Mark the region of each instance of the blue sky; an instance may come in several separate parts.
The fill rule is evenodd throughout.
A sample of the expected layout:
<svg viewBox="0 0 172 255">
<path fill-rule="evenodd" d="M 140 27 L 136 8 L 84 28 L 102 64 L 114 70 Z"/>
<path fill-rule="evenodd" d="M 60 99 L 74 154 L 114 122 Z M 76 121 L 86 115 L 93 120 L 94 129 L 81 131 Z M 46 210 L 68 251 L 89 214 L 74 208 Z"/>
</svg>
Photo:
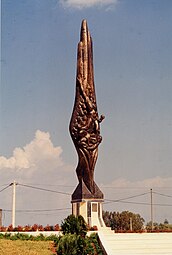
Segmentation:
<svg viewBox="0 0 172 255">
<path fill-rule="evenodd" d="M 77 155 L 68 132 L 68 128 L 74 102 L 76 65 L 76 51 L 79 38 L 81 21 L 86 18 L 94 42 L 94 58 L 96 91 L 99 114 L 103 113 L 106 117 L 101 126 L 103 141 L 99 148 L 99 157 L 96 165 L 95 180 L 102 189 L 106 198 L 117 199 L 144 192 L 148 192 L 152 188 L 158 192 L 172 196 L 172 118 L 172 73 L 172 32 L 171 28 L 172 20 L 172 0 L 110 0 L 106 1 L 96 0 L 83 1 L 79 0 L 1 0 L 1 63 L 0 134 L 0 154 L 1 188 L 5 184 L 11 183 L 14 179 L 20 183 L 40 184 L 50 188 L 49 184 L 62 186 L 50 186 L 54 189 L 72 192 L 77 183 L 75 171 L 77 163 Z M 43 193 L 36 193 L 34 201 L 30 200 L 33 190 L 26 192 L 20 186 L 18 193 L 17 208 L 25 210 L 25 202 L 28 196 L 29 206 L 35 209 L 44 208 L 70 208 L 70 198 L 56 196 L 50 198 Z M 111 203 L 103 207 L 109 210 L 130 210 L 140 213 L 147 221 L 150 217 L 150 211 L 148 206 L 142 206 L 118 203 Z M 155 206 L 155 220 L 160 221 L 166 218 L 172 222 L 172 206 Z M 0 207 L 10 209 L 11 190 L 5 190 L 3 194 Z M 29 221 L 34 223 L 39 220 L 41 224 L 47 221 L 47 216 L 43 215 L 38 219 L 35 215 L 30 215 Z M 56 219 L 61 220 L 65 213 L 69 214 L 71 210 L 52 215 L 49 223 L 54 223 Z M 155 201 L 172 205 L 171 198 L 164 198 L 160 196 L 155 197 Z M 18 215 L 17 223 L 27 223 L 28 215 Z M 5 213 L 5 224 L 10 223 L 10 213 Z M 149 194 L 142 201 L 150 202 Z"/>
</svg>

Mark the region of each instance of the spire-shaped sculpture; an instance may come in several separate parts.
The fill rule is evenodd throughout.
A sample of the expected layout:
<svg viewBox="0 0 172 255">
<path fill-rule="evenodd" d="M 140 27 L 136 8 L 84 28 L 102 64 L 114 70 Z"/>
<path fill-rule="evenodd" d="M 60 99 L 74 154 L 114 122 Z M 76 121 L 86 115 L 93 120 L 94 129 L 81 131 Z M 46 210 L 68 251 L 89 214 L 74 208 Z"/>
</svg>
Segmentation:
<svg viewBox="0 0 172 255">
<path fill-rule="evenodd" d="M 76 148 L 78 155 L 79 160 L 78 165 L 76 170 L 79 182 L 83 181 L 90 192 L 93 194 L 95 193 L 94 176 L 94 170 L 98 154 L 98 146 L 103 138 L 100 135 L 100 123 L 104 117 L 102 115 L 99 119 L 97 110 L 95 90 L 94 83 L 93 60 L 92 39 L 88 30 L 87 24 L 86 20 L 82 20 L 80 41 L 78 45 L 77 66 L 76 89 L 76 94 L 74 107 L 72 116 L 70 124 L 70 133 Z"/>
<path fill-rule="evenodd" d="M 95 225 L 104 226 L 102 215 L 102 210 L 103 194 L 94 181 L 94 170 L 98 155 L 98 147 L 101 142 L 102 138 L 100 134 L 100 123 L 105 117 L 101 115 L 99 119 L 97 108 L 95 90 L 94 83 L 93 60 L 92 40 L 88 29 L 86 20 L 82 20 L 80 40 L 78 47 L 77 64 L 76 87 L 76 91 L 74 107 L 70 123 L 70 133 L 78 154 L 78 163 L 76 171 L 79 183 L 72 196 L 72 210 L 74 215 L 78 215 L 81 214 L 89 225 Z M 93 222 L 92 215 L 94 213 L 94 220 Z"/>
</svg>

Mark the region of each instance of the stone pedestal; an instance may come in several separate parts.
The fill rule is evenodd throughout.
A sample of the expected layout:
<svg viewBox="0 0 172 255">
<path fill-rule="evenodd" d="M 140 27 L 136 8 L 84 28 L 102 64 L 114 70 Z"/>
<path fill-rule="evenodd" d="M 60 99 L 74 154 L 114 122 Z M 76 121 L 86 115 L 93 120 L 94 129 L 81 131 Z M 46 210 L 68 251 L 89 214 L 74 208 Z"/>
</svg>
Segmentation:
<svg viewBox="0 0 172 255">
<path fill-rule="evenodd" d="M 105 227 L 105 224 L 102 217 L 102 202 L 104 201 L 90 200 L 82 200 L 84 201 L 76 202 L 72 202 L 72 214 L 76 216 L 81 215 L 82 215 L 86 222 L 90 227 L 97 226 L 99 230 L 101 227 Z"/>
<path fill-rule="evenodd" d="M 78 185 L 77 187 L 72 195 L 72 202 L 71 200 L 72 206 L 72 214 L 76 216 L 81 215 L 85 220 L 87 224 L 91 227 L 96 226 L 100 229 L 101 227 L 105 227 L 105 224 L 102 217 L 102 204 L 104 200 L 103 198 L 103 194 L 95 183 L 94 184 L 94 189 L 95 191 L 93 195 L 88 189 L 83 181 L 81 181 Z"/>
</svg>

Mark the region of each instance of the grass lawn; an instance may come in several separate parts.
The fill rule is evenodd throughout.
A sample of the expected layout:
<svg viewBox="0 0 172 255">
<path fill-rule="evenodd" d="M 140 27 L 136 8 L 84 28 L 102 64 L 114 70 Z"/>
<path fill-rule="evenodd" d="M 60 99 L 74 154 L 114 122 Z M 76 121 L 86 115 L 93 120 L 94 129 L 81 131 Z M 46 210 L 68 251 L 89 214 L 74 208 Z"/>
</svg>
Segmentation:
<svg viewBox="0 0 172 255">
<path fill-rule="evenodd" d="M 28 241 L 14 240 L 16 241 L 0 239 L 0 254 L 3 255 L 51 255 L 56 254 L 52 252 L 52 248 L 53 242 L 51 241 Z"/>
</svg>

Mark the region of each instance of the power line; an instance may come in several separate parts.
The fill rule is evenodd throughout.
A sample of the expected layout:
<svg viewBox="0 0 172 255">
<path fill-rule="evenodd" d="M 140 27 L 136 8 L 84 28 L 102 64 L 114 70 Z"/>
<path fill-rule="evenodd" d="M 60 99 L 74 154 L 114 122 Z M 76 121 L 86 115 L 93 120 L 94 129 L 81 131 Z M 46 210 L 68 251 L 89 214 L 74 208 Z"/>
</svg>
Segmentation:
<svg viewBox="0 0 172 255">
<path fill-rule="evenodd" d="M 143 202 L 129 201 L 124 201 L 126 200 L 134 198 L 143 196 L 149 194 L 149 192 L 145 192 L 145 193 L 140 194 L 123 198 L 114 200 L 112 199 L 105 199 L 106 202 L 103 204 L 114 203 L 112 202 L 119 203 L 123 203 L 139 205 L 145 205 L 150 206 L 150 203 Z M 26 213 L 43 212 L 49 212 L 67 210 L 72 209 L 70 208 L 58 208 L 54 209 L 41 209 L 23 210 L 16 210 L 16 212 L 21 213 Z M 17 183 L 19 185 L 23 187 L 25 187 L 35 189 L 37 190 L 49 192 L 58 194 L 69 195 L 71 196 L 71 194 L 66 192 L 64 192 L 48 189 L 43 188 L 30 185 L 25 184 L 21 184 Z M 155 206 L 166 206 L 171 207 L 172 205 L 170 204 L 166 204 L 156 203 L 152 205 Z M 172 197 L 171 195 L 164 194 L 156 192 L 152 192 L 155 194 L 167 197 Z M 11 183 L 1 190 L 0 191 L 1 192 L 2 192 L 14 184 L 12 183 Z M 13 210 L 4 209 L 3 211 L 10 212 Z M 59 186 L 61 185 L 56 185 Z"/>
<path fill-rule="evenodd" d="M 60 187 L 66 187 L 73 188 L 76 186 L 72 185 L 67 185 L 53 184 L 39 183 L 25 183 L 25 185 L 32 185 L 43 186 L 47 186 Z"/>
<path fill-rule="evenodd" d="M 102 184 L 102 185 L 99 186 L 102 188 L 118 189 L 150 189 L 151 187 L 140 186 L 140 187 L 133 186 L 117 187 L 111 186 L 107 186 Z M 24 183 L 27 185 L 31 185 L 46 186 L 54 186 L 74 188 L 76 186 L 72 185 L 66 185 L 56 184 L 40 183 Z M 172 189 L 172 187 L 167 187 L 169 186 L 163 187 L 154 186 L 153 188 L 164 189 Z M 5 186 L 6 184 L 2 185 L 0 185 L 1 186 Z"/>
<path fill-rule="evenodd" d="M 68 210 L 72 208 L 57 208 L 55 209 L 36 209 L 22 210 L 16 210 L 16 212 L 49 212 L 53 211 Z"/>
<path fill-rule="evenodd" d="M 50 192 L 55 193 L 67 195 L 71 195 L 71 193 L 70 193 L 59 191 L 52 190 L 43 188 L 30 185 L 26 184 L 18 184 L 18 185 L 34 189 Z M 150 193 L 149 192 L 145 193 L 139 195 L 128 197 L 123 199 L 113 200 L 105 199 L 111 202 L 116 202 L 120 200 L 120 201 L 125 200 L 131 198 L 142 196 Z M 59 186 L 64 187 L 75 187 L 73 186 L 57 185 L 44 184 L 46 185 L 44 186 L 48 185 L 46 186 L 57 186 L 61 187 Z M 152 193 L 157 194 L 159 195 L 168 197 L 172 198 L 172 196 L 163 194 L 162 193 L 154 192 Z M 106 188 L 116 188 L 114 187 L 103 187 Z M 126 189 L 131 188 L 135 188 L 133 187 L 126 187 Z M 43 185 L 41 184 L 34 184 L 37 185 Z M 122 186 L 121 188 L 123 188 Z"/>
<path fill-rule="evenodd" d="M 137 195 L 124 198 L 115 200 L 107 199 L 104 200 L 109 202 L 105 202 L 104 204 L 113 203 L 113 202 L 118 203 L 118 202 L 131 204 L 146 205 L 150 206 L 150 203 L 142 202 L 129 201 L 125 201 L 123 200 L 127 200 L 129 199 L 138 197 L 143 196 L 149 194 L 149 192 L 145 193 L 144 193 Z M 156 206 L 166 206 L 171 207 L 172 205 L 172 204 L 164 204 L 156 203 L 151 205 Z M 153 193 L 164 196 L 171 197 L 172 197 L 172 196 L 170 196 L 156 192 L 153 192 Z"/>
<path fill-rule="evenodd" d="M 137 189 L 135 190 L 140 189 L 149 189 L 149 187 L 143 187 L 145 186 L 141 187 L 142 186 L 138 187 L 134 186 L 135 187 L 131 186 L 126 187 L 128 186 L 123 187 L 119 187 L 109 186 L 100 185 L 101 188 L 118 189 Z M 168 186 L 164 187 L 161 187 L 155 186 L 152 188 L 163 189 L 172 189 L 172 187 L 166 187 Z"/>
<path fill-rule="evenodd" d="M 4 188 L 0 190 L 0 192 L 2 192 L 11 186 L 11 184 L 8 185 Z"/>
<path fill-rule="evenodd" d="M 20 186 L 34 189 L 48 192 L 60 194 L 66 195 L 70 195 L 71 197 L 71 194 L 69 193 L 58 191 L 47 189 L 33 186 L 24 184 L 20 184 L 18 182 L 18 185 L 20 185 Z"/>
<path fill-rule="evenodd" d="M 50 212 L 57 211 L 68 210 L 72 208 L 56 208 L 54 209 L 35 209 L 21 210 L 16 210 L 16 212 L 21 213 L 25 212 L 25 213 L 40 212 Z M 7 209 L 3 209 L 4 212 L 10 212 L 13 210 Z"/>
<path fill-rule="evenodd" d="M 0 186 L 7 186 L 9 184 L 1 184 Z"/>
<path fill-rule="evenodd" d="M 118 201 L 122 203 L 136 204 L 142 205 L 146 205 L 150 206 L 150 203 L 138 202 L 136 202 L 132 201 L 134 202 L 130 201 Z M 156 206 L 166 206 L 171 207 L 172 205 L 172 204 L 163 204 L 155 203 L 151 205 Z"/>
<path fill-rule="evenodd" d="M 133 204 L 137 205 L 135 204 L 141 205 L 145 205 L 150 206 L 150 203 L 142 202 L 128 201 L 115 201 L 115 200 L 112 202 L 122 203 Z M 172 204 L 163 204 L 155 203 L 151 205 L 156 206 L 167 206 L 171 207 L 172 205 Z M 103 203 L 106 204 L 108 203 Z"/>
<path fill-rule="evenodd" d="M 172 196 L 170 195 L 168 195 L 156 192 L 152 192 L 155 194 L 166 197 L 172 198 Z"/>
<path fill-rule="evenodd" d="M 41 212 L 37 213 L 33 213 L 33 215 L 31 215 L 32 213 L 23 212 L 23 214 L 28 214 L 26 215 L 30 214 L 30 217 L 36 217 L 43 216 L 56 215 L 57 217 L 57 212 L 47 213 L 43 213 L 45 212 L 41 213 Z M 70 209 L 71 209 L 71 208 L 70 207 Z"/>
<path fill-rule="evenodd" d="M 129 199 L 138 197 L 143 196 L 149 194 L 149 192 L 145 192 L 147 193 L 144 193 L 137 195 L 132 196 L 120 199 L 114 200 L 109 199 L 105 199 L 105 201 L 110 201 L 106 203 L 117 202 L 119 202 Z"/>
</svg>

